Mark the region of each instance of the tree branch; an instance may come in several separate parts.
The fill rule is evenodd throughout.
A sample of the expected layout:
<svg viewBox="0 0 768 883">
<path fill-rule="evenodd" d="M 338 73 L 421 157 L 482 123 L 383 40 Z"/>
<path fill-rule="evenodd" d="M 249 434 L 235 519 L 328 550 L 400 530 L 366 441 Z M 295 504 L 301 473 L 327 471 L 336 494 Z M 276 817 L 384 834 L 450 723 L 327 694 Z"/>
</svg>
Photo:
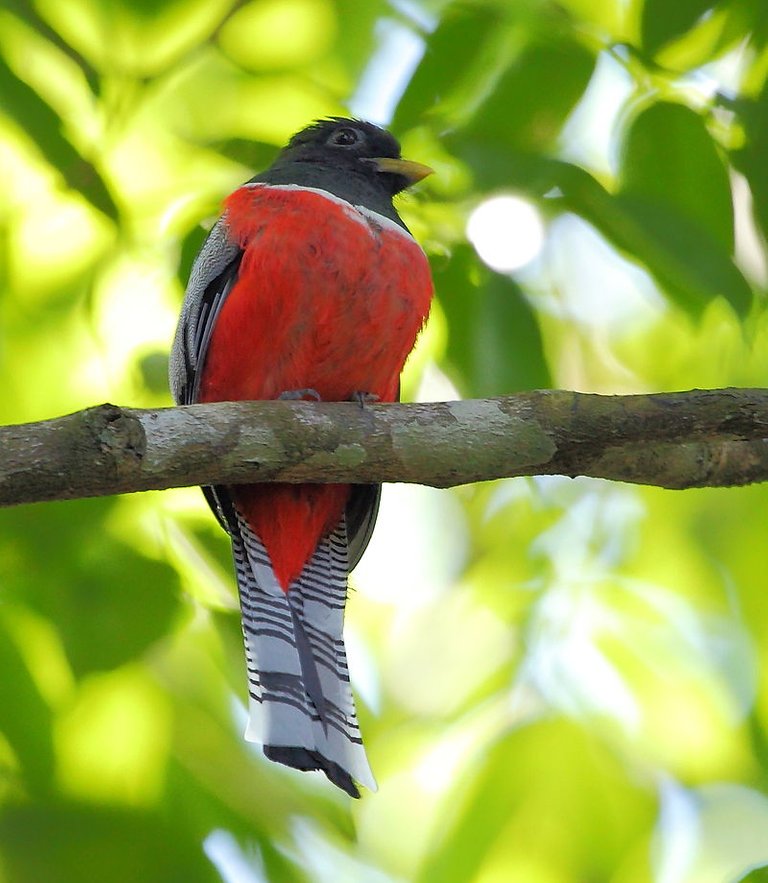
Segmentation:
<svg viewBox="0 0 768 883">
<path fill-rule="evenodd" d="M 104 495 L 200 484 L 260 482 L 412 482 L 441 487 L 504 477 L 544 474 L 584 475 L 672 488 L 739 485 L 768 480 L 768 390 L 727 389 L 626 396 L 607 396 L 561 391 L 541 391 L 494 399 L 422 404 L 359 405 L 352 403 L 269 402 L 219 403 L 158 410 L 136 410 L 104 405 L 53 420 L 0 428 L 0 505 Z"/>
</svg>

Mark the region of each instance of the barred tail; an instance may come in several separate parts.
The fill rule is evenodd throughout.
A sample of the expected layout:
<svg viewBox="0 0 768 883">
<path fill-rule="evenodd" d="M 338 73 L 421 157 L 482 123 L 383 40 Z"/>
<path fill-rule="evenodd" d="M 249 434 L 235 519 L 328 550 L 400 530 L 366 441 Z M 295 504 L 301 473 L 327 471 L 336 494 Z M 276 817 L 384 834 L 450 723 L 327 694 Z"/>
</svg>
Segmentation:
<svg viewBox="0 0 768 883">
<path fill-rule="evenodd" d="M 323 541 L 287 594 L 277 583 L 266 549 L 244 520 L 237 516 L 237 532 L 232 531 L 234 557 L 240 595 L 249 685 L 249 720 L 245 739 L 262 743 L 266 757 L 301 770 L 322 770 L 329 780 L 355 798 L 360 796 L 354 780 L 375 791 L 377 787 L 361 740 L 350 683 L 342 632 L 347 588 L 348 557 L 345 521 Z"/>
</svg>

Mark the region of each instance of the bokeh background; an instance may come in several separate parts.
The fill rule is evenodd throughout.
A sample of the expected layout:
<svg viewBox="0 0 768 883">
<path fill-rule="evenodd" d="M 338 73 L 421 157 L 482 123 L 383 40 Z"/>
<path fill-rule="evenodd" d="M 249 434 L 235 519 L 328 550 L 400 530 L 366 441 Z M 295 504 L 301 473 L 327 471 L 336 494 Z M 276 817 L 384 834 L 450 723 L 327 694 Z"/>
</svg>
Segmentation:
<svg viewBox="0 0 768 883">
<path fill-rule="evenodd" d="M 195 489 L 7 509 L 0 512 L 0 879 L 9 883 L 337 881 L 707 883 L 768 878 L 768 717 L 768 492 L 763 486 L 678 492 L 548 476 L 439 491 L 413 486 L 387 487 L 377 534 L 353 578 L 346 633 L 361 722 L 381 790 L 353 803 L 318 777 L 276 767 L 243 741 L 245 676 L 228 543 Z M 432 261 L 438 294 L 429 324 L 405 372 L 404 396 L 426 400 L 502 394 L 543 387 L 623 393 L 767 383 L 766 238 L 768 223 L 768 8 L 764 0 L 531 0 L 455 3 L 438 0 L 4 0 L 0 22 L 0 422 L 44 419 L 105 401 L 147 408 L 171 404 L 165 385 L 167 354 L 190 263 L 224 196 L 269 161 L 290 135 L 316 117 L 349 112 L 391 126 L 409 156 L 438 171 L 398 204 Z"/>
</svg>

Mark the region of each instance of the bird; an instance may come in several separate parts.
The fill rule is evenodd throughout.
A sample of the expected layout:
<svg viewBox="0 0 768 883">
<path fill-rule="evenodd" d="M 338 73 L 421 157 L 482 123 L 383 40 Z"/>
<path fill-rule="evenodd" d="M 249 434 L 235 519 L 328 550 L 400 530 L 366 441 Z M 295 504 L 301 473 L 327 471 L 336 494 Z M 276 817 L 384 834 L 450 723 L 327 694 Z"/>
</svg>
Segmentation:
<svg viewBox="0 0 768 883">
<path fill-rule="evenodd" d="M 387 130 L 357 118 L 331 117 L 315 121 L 294 135 L 269 167 L 230 194 L 192 266 L 168 365 L 171 391 L 177 405 L 222 401 L 293 399 L 367 403 L 399 401 L 401 371 L 429 314 L 434 290 L 428 259 L 397 212 L 393 198 L 434 171 L 424 164 L 402 158 L 400 143 Z M 266 758 L 299 770 L 318 770 L 350 797 L 360 797 L 359 784 L 375 792 L 377 786 L 361 739 L 342 634 L 349 575 L 368 545 L 378 511 L 381 485 L 263 483 L 203 488 L 206 500 L 231 540 L 240 603 L 249 695 L 245 740 L 261 743 Z"/>
</svg>

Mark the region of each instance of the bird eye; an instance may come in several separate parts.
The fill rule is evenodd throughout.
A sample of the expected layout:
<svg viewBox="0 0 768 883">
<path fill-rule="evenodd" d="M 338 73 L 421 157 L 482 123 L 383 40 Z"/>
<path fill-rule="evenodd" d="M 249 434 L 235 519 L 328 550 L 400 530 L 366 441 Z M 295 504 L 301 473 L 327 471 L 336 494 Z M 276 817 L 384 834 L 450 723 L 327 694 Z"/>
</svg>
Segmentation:
<svg viewBox="0 0 768 883">
<path fill-rule="evenodd" d="M 352 128 L 345 127 L 335 131 L 330 137 L 328 143 L 339 146 L 350 146 L 359 143 L 363 135 L 357 130 Z"/>
</svg>

